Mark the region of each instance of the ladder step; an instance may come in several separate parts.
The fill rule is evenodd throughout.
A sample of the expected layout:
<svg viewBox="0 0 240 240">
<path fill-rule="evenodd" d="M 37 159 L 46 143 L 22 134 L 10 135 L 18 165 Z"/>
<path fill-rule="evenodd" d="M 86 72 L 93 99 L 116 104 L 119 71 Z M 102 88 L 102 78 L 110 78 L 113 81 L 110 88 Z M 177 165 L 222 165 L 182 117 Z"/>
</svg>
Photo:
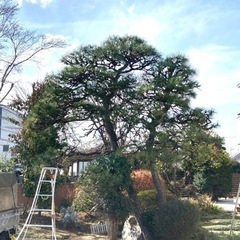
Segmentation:
<svg viewBox="0 0 240 240">
<path fill-rule="evenodd" d="M 54 226 L 52 225 L 44 225 L 40 224 L 42 225 L 38 224 L 26 224 L 26 227 L 44 227 L 51 228 Z"/>
<path fill-rule="evenodd" d="M 54 181 L 52 180 L 39 180 L 39 182 L 52 183 Z"/>
<path fill-rule="evenodd" d="M 45 170 L 53 170 L 57 171 L 59 169 L 55 167 L 44 167 L 42 168 L 43 172 Z"/>
<path fill-rule="evenodd" d="M 53 210 L 49 209 L 33 209 L 32 212 L 51 212 Z"/>
<path fill-rule="evenodd" d="M 52 197 L 52 194 L 37 194 L 37 196 L 46 197 Z"/>
<path fill-rule="evenodd" d="M 24 235 L 22 239 L 24 239 L 29 227 L 33 227 L 50 228 L 52 229 L 52 240 L 56 240 L 56 229 L 55 218 L 54 199 L 54 195 L 56 180 L 58 174 L 58 170 L 57 168 L 49 167 L 44 167 L 46 168 L 42 168 L 37 187 L 34 199 L 33 203 L 32 201 L 32 206 L 27 218 L 23 227 L 18 235 L 17 239 L 20 239 L 20 238 L 23 234 L 24 232 Z M 31 223 L 33 215 L 37 212 L 47 212 L 52 215 L 51 216 L 52 220 L 51 221 L 51 225 L 49 221 L 48 224 L 44 224 L 40 222 L 40 224 L 32 223 Z M 40 209 L 42 208 L 37 208 L 37 205 L 38 197 L 47 197 L 45 198 L 51 197 L 50 199 L 52 203 L 48 207 L 52 208 L 50 209 L 46 208 Z M 48 192 L 50 191 L 45 191 L 41 188 L 45 185 L 48 185 L 48 187 L 50 182 L 51 189 L 51 193 Z M 49 177 L 47 172 L 47 171 L 49 171 Z M 49 183 L 47 184 L 42 184 L 44 183 Z"/>
</svg>

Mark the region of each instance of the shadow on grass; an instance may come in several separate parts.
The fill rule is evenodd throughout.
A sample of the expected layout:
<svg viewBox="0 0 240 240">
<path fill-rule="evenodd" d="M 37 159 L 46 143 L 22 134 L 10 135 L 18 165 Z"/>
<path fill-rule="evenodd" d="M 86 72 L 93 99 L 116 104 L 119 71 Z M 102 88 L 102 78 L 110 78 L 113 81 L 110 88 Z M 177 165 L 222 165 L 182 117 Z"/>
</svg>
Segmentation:
<svg viewBox="0 0 240 240">
<path fill-rule="evenodd" d="M 202 225 L 202 227 L 211 232 L 216 239 L 233 240 L 240 240 L 240 216 L 238 215 L 236 215 L 234 220 L 232 222 L 232 217 L 234 216 L 230 213 L 226 213 L 223 215 L 218 216 L 220 217 L 215 216 L 211 218 L 212 217 L 208 217 L 208 218 L 203 220 Z M 232 225 L 232 231 L 230 236 L 231 227 Z M 233 226 L 232 224 L 233 222 Z"/>
</svg>

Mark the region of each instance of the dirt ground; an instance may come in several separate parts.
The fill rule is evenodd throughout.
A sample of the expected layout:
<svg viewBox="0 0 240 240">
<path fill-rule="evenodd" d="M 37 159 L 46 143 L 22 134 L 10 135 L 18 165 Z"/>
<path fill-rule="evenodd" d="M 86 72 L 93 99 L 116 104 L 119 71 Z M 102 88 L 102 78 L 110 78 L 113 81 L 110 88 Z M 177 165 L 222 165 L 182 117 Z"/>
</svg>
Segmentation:
<svg viewBox="0 0 240 240">
<path fill-rule="evenodd" d="M 80 218 L 77 224 L 70 224 L 69 223 L 67 227 L 64 227 L 59 214 L 56 214 L 56 232 L 57 238 L 58 240 L 62 239 L 77 240 L 92 240 L 103 239 L 101 240 L 107 239 L 107 236 L 103 234 L 104 235 L 99 235 L 91 234 L 90 227 L 90 225 L 94 223 L 88 220 Z M 26 238 L 24 239 L 34 239 L 32 240 L 41 239 L 52 239 L 51 235 L 52 233 L 51 229 L 47 228 L 43 228 L 29 227 L 27 231 Z M 51 225 L 51 217 L 47 215 L 41 215 L 35 214 L 32 219 L 31 224 L 50 225 Z M 18 229 L 18 233 L 20 232 L 26 220 L 27 216 L 28 215 L 21 215 L 20 220 L 19 228 Z"/>
</svg>

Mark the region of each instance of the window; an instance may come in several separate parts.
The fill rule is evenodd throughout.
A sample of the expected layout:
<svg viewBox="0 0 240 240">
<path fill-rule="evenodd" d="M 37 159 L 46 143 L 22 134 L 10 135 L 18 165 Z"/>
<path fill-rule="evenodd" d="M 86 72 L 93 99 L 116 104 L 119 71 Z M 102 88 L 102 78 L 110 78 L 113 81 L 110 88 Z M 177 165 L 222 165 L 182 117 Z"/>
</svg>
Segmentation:
<svg viewBox="0 0 240 240">
<path fill-rule="evenodd" d="M 5 152 L 9 151 L 9 145 L 3 145 L 3 152 Z"/>
</svg>

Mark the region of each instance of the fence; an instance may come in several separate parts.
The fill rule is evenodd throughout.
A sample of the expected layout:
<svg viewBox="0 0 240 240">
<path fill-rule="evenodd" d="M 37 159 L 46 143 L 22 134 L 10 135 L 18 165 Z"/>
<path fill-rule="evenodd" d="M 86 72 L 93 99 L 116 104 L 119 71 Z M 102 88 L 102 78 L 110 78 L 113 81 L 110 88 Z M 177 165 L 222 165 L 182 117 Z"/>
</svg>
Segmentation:
<svg viewBox="0 0 240 240">
<path fill-rule="evenodd" d="M 107 233 L 107 227 L 106 223 L 104 223 L 100 222 L 102 223 L 94 224 L 90 226 L 91 234 L 100 234 Z"/>
</svg>

